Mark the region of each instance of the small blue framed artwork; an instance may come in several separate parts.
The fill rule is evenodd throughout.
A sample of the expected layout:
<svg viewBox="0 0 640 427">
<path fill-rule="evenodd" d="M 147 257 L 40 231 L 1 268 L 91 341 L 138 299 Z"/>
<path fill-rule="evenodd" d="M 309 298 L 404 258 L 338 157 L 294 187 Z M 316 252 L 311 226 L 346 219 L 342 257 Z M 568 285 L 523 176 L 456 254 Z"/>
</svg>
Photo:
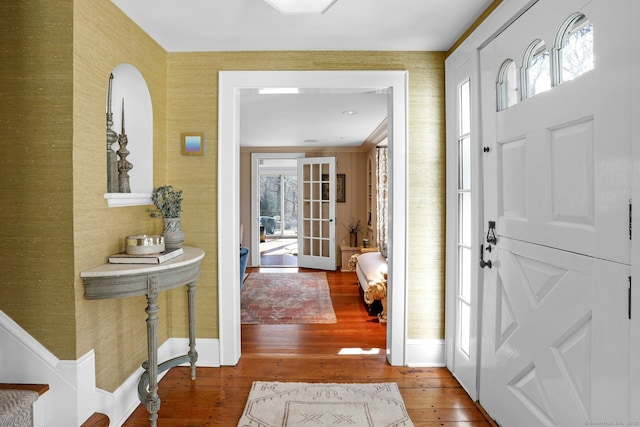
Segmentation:
<svg viewBox="0 0 640 427">
<path fill-rule="evenodd" d="M 182 148 L 182 154 L 189 156 L 204 156 L 204 133 L 183 133 L 182 136 L 183 141 Z"/>
</svg>

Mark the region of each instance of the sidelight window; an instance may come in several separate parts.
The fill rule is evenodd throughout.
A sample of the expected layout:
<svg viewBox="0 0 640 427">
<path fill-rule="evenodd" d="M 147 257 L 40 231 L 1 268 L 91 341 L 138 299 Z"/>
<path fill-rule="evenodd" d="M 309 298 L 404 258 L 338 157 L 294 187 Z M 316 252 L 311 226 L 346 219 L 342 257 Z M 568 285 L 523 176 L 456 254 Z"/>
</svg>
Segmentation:
<svg viewBox="0 0 640 427">
<path fill-rule="evenodd" d="M 472 291 L 471 276 L 472 272 L 471 251 L 472 236 L 471 229 L 472 220 L 471 203 L 472 190 L 471 185 L 471 148 L 472 144 L 471 131 L 471 122 L 470 81 L 466 80 L 458 87 L 458 130 L 457 134 L 458 150 L 458 183 L 457 190 L 458 196 L 457 253 L 458 257 L 457 274 L 457 348 L 469 358 L 471 351 L 470 333 L 471 329 Z"/>
</svg>

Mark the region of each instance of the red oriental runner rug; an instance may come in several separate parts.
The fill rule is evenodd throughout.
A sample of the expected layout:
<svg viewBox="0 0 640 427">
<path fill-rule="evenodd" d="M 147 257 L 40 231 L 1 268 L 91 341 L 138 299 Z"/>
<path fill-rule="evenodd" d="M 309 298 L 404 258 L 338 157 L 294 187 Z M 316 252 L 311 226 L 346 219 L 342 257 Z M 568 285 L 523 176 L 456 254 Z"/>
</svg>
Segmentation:
<svg viewBox="0 0 640 427">
<path fill-rule="evenodd" d="M 241 290 L 241 323 L 246 324 L 279 324 L 314 323 L 319 324 L 338 323 L 333 307 L 326 275 L 324 272 L 313 273 L 251 273 L 245 281 Z"/>
</svg>

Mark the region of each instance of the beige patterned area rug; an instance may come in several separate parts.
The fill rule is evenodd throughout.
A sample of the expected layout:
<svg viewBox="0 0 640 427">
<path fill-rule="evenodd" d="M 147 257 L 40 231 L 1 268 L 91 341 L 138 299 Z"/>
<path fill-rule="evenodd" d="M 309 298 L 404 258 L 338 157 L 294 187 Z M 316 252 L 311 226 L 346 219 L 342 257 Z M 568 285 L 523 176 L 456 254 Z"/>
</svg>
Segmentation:
<svg viewBox="0 0 640 427">
<path fill-rule="evenodd" d="M 336 323 L 337 319 L 334 311 L 327 279 L 325 272 L 314 272 L 310 273 L 251 273 L 244 283 L 241 290 L 241 324 L 299 324 L 304 323 L 327 324 Z"/>
<path fill-rule="evenodd" d="M 413 426 L 406 409 L 396 383 L 374 383 L 352 384 L 321 383 L 271 382 L 258 382 L 253 383 L 242 417 L 237 427 L 275 427 L 330 426 L 385 427 L 406 426 Z"/>
</svg>

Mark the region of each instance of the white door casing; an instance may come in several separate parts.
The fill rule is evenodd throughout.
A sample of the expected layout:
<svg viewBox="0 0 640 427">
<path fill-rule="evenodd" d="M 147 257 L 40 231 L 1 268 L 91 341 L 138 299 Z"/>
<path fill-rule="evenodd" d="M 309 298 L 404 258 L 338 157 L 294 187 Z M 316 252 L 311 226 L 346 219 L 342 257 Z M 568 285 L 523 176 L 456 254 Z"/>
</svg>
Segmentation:
<svg viewBox="0 0 640 427">
<path fill-rule="evenodd" d="M 490 256 L 494 268 L 485 269 L 481 345 L 480 402 L 498 423 L 509 426 L 566 426 L 630 421 L 630 330 L 628 294 L 631 256 L 629 234 L 631 96 L 630 91 L 630 35 L 629 2 L 573 1 L 559 2 L 540 0 L 480 51 L 482 130 L 483 145 L 490 149 L 483 156 L 485 221 L 495 220 L 498 242 Z M 509 57 L 521 68 L 524 50 L 535 38 L 545 40 L 550 51 L 557 31 L 565 18 L 581 10 L 594 24 L 595 69 L 573 80 L 563 83 L 500 112 L 496 112 L 496 79 L 502 62 Z"/>
<path fill-rule="evenodd" d="M 637 224 L 640 224 L 640 211 L 637 206 L 640 199 L 640 145 L 637 138 L 640 134 L 640 90 L 640 49 L 637 48 L 640 44 L 640 28 L 635 24 L 632 28 L 631 46 L 636 48 L 631 48 L 632 82 L 631 86 L 632 102 L 632 123 L 631 128 L 632 132 L 631 157 L 633 164 L 632 175 L 632 199 L 637 207 L 632 212 L 632 223 L 637 225 L 632 230 L 632 269 L 631 273 L 632 279 L 631 305 L 632 309 L 631 318 L 631 370 L 630 377 L 631 391 L 630 395 L 631 409 L 630 420 L 640 420 L 640 369 L 640 320 L 640 261 L 640 236 Z M 630 15 L 634 23 L 640 21 L 640 2 L 632 2 Z"/>
<path fill-rule="evenodd" d="M 335 206 L 336 198 L 335 180 L 335 157 L 299 158 L 297 171 L 298 191 L 298 267 L 334 271 L 336 267 L 335 225 Z"/>
<path fill-rule="evenodd" d="M 218 194 L 218 292 L 220 365 L 235 365 L 240 357 L 240 314 L 239 259 L 238 253 L 240 221 L 239 187 L 240 171 L 239 162 L 239 96 L 242 89 L 295 87 L 317 89 L 349 89 L 358 88 L 385 91 L 389 96 L 388 113 L 390 163 L 389 216 L 391 227 L 389 231 L 389 280 L 390 284 L 388 296 L 387 359 L 392 366 L 400 366 L 406 363 L 406 318 L 407 232 L 407 107 L 408 75 L 406 71 L 220 71 L 219 77 Z"/>
</svg>

